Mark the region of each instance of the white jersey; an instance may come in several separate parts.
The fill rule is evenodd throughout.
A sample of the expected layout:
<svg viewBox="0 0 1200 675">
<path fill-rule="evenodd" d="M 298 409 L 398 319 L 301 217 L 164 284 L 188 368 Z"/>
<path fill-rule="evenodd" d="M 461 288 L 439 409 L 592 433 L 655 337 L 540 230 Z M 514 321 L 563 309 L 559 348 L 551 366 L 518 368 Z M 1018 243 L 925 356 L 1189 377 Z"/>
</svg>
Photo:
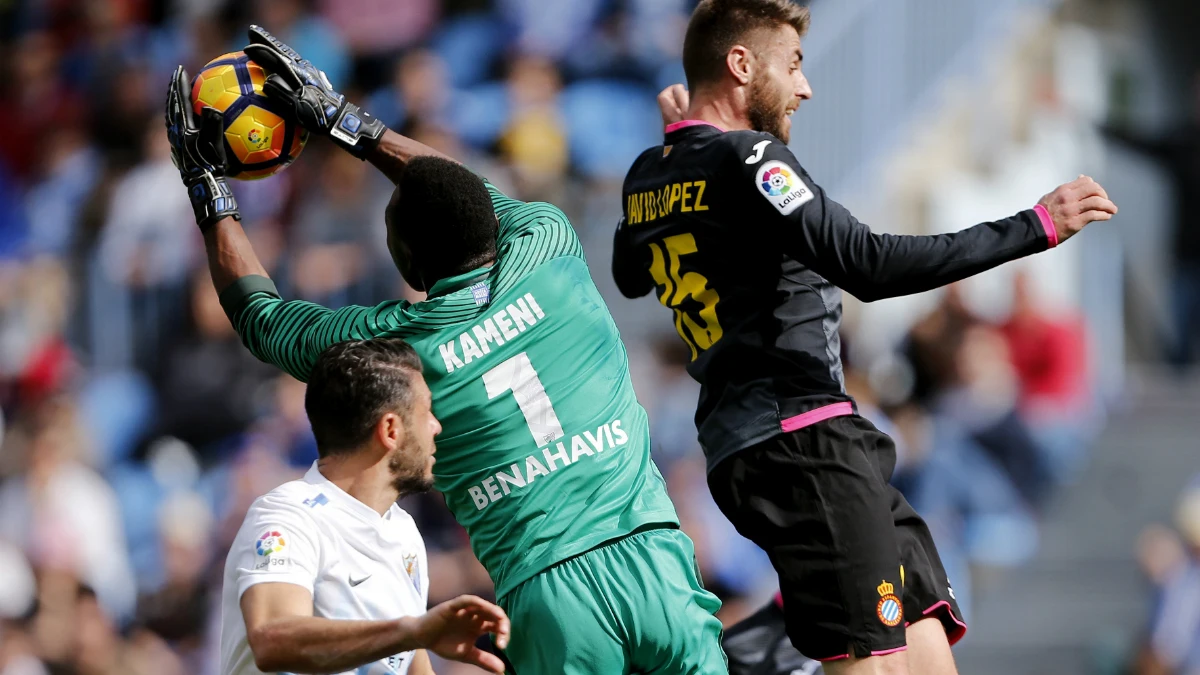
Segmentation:
<svg viewBox="0 0 1200 675">
<path fill-rule="evenodd" d="M 289 481 L 256 500 L 250 508 L 227 556 L 222 591 L 221 675 L 260 675 L 255 665 L 240 607 L 241 595 L 254 584 L 280 581 L 301 586 L 313 593 L 313 616 L 342 620 L 387 620 L 424 613 L 427 607 L 428 583 L 425 545 L 412 518 L 396 504 L 383 516 L 325 479 L 314 464 L 301 480 Z M 414 653 L 407 652 L 376 661 L 349 672 L 361 675 L 406 674 Z"/>
</svg>

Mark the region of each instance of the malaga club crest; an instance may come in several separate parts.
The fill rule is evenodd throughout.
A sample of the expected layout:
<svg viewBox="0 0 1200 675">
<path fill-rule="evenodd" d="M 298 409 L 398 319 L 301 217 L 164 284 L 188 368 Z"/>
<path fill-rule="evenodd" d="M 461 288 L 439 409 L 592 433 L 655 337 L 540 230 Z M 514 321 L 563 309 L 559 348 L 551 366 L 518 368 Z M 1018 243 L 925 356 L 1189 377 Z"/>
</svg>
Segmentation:
<svg viewBox="0 0 1200 675">
<path fill-rule="evenodd" d="M 419 593 L 421 589 L 421 572 L 417 554 L 405 554 L 403 559 L 405 570 Z"/>
</svg>

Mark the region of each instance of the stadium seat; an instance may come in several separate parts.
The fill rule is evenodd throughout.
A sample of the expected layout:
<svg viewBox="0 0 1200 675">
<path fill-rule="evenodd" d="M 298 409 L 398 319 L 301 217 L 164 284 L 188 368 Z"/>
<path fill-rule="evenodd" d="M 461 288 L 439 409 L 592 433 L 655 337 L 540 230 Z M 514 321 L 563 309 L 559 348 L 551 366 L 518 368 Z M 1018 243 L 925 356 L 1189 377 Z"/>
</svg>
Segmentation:
<svg viewBox="0 0 1200 675">
<path fill-rule="evenodd" d="M 488 75 L 494 61 L 505 47 L 508 40 L 502 21 L 490 14 L 473 14 L 446 21 L 432 39 L 433 50 L 447 63 L 452 87 L 457 88 L 470 87 L 483 81 Z"/>
<path fill-rule="evenodd" d="M 639 84 L 617 80 L 585 80 L 567 87 L 562 94 L 562 111 L 567 124 L 573 162 L 584 175 L 597 178 L 618 179 L 623 177 L 633 160 L 645 149 L 661 142 L 661 121 L 655 98 L 655 92 Z"/>
</svg>

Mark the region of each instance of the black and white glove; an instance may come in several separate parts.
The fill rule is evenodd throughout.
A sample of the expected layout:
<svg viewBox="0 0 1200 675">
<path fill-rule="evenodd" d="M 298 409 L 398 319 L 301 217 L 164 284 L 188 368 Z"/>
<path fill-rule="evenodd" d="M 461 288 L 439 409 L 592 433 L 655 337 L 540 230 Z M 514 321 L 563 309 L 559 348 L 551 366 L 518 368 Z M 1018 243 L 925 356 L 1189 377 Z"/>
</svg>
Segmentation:
<svg viewBox="0 0 1200 675">
<path fill-rule="evenodd" d="M 172 77 L 166 101 L 165 120 L 172 158 L 188 191 L 198 227 L 204 231 L 223 218 L 230 217 L 241 220 L 237 203 L 226 181 L 227 164 L 223 134 L 223 119 L 221 113 L 211 108 L 204 108 L 198 125 L 191 103 L 189 77 L 183 66 L 179 66 Z"/>
<path fill-rule="evenodd" d="M 347 101 L 343 95 L 335 91 L 324 73 L 261 27 L 253 24 L 248 31 L 250 44 L 244 48 L 245 53 L 269 74 L 263 88 L 267 95 L 289 107 L 300 125 L 310 132 L 327 136 L 336 144 L 360 159 L 376 147 L 386 128 L 384 124 L 355 105 Z"/>
</svg>

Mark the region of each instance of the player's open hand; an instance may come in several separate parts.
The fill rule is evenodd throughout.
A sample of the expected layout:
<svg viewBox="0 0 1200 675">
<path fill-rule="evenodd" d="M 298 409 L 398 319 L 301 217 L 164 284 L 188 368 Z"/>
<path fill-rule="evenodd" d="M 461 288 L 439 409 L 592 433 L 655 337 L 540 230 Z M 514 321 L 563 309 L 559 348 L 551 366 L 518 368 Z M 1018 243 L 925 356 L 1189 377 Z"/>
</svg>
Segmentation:
<svg viewBox="0 0 1200 675">
<path fill-rule="evenodd" d="M 348 101 L 334 89 L 324 72 L 260 26 L 251 25 L 248 32 L 250 43 L 243 49 L 250 59 L 267 71 L 268 76 L 263 88 L 268 96 L 288 107 L 299 124 L 311 133 L 327 136 L 335 143 L 352 154 L 361 158 L 376 146 L 385 129 L 381 122 Z"/>
<path fill-rule="evenodd" d="M 501 649 L 507 647 L 510 630 L 509 618 L 501 608 L 476 596 L 464 595 L 433 607 L 425 614 L 417 618 L 415 629 L 418 642 L 422 647 L 444 658 L 465 662 L 495 673 L 503 673 L 505 669 L 502 661 L 496 656 L 476 647 L 476 641 L 479 636 L 489 633 L 495 634 L 495 645 Z"/>
<path fill-rule="evenodd" d="M 189 77 L 184 67 L 179 65 L 172 76 L 168 89 L 164 117 L 172 158 L 189 193 L 197 223 L 203 231 L 226 216 L 240 219 L 236 201 L 225 180 L 227 165 L 223 136 L 222 114 L 211 107 L 204 107 L 198 121 L 194 111 L 190 91 Z"/>
<path fill-rule="evenodd" d="M 1117 212 L 1117 206 L 1111 201 L 1103 188 L 1093 179 L 1082 174 L 1077 180 L 1060 186 L 1052 192 L 1044 196 L 1039 202 L 1048 212 L 1054 224 L 1059 244 L 1080 231 L 1090 222 L 1110 220 Z"/>
<path fill-rule="evenodd" d="M 683 84 L 674 84 L 660 92 L 657 99 L 665 126 L 681 121 L 685 118 L 690 102 L 690 94 Z"/>
</svg>

